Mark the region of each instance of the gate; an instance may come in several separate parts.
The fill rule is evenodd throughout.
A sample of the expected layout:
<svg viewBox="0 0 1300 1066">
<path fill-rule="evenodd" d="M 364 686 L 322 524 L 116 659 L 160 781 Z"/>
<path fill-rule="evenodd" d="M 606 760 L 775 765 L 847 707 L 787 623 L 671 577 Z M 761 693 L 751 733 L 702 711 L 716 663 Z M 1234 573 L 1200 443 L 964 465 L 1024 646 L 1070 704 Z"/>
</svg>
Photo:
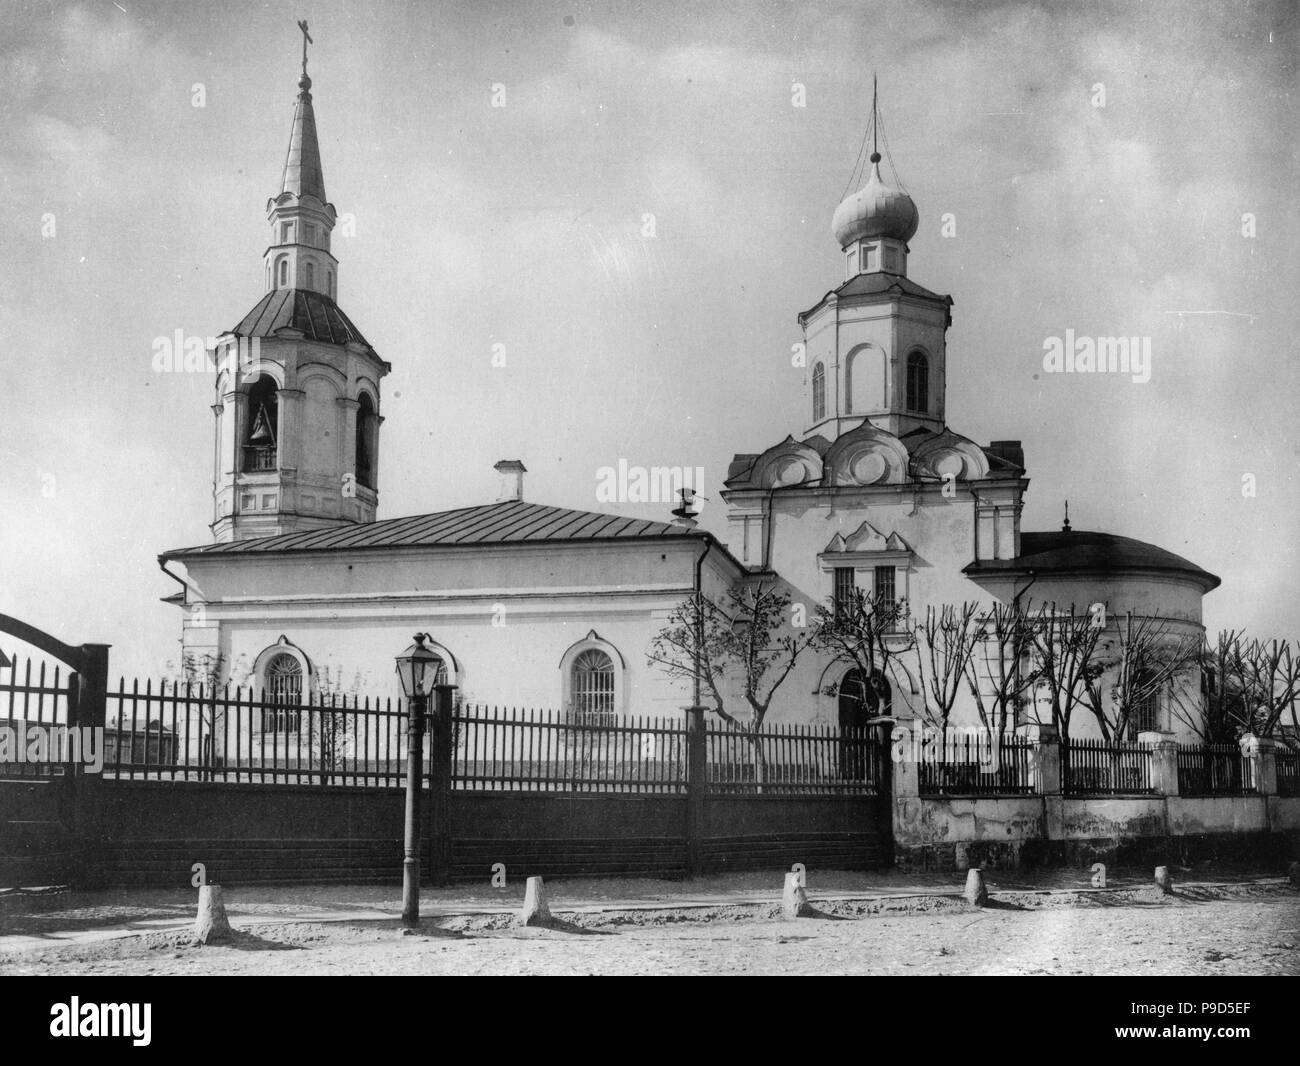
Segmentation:
<svg viewBox="0 0 1300 1066">
<path fill-rule="evenodd" d="M 102 749 L 109 645 L 96 644 L 68 645 L 22 621 L 0 613 L 0 632 L 56 661 L 24 657 L 0 640 L 0 888 L 84 882 L 85 860 L 96 833 L 94 821 L 98 780 L 82 759 L 85 729 L 100 730 L 92 741 Z"/>
</svg>

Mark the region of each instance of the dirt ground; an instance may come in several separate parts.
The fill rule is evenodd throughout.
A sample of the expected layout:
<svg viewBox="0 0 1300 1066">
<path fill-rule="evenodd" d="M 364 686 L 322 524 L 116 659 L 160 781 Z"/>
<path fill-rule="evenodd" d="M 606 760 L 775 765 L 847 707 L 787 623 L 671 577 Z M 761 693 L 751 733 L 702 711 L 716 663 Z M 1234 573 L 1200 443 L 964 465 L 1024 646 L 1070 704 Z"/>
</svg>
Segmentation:
<svg viewBox="0 0 1300 1066">
<path fill-rule="evenodd" d="M 1135 884 L 1105 893 L 998 891 L 986 909 L 973 910 L 952 896 L 906 896 L 833 899 L 810 894 L 820 916 L 786 921 L 773 903 L 722 902 L 648 908 L 567 910 L 553 903 L 558 928 L 519 928 L 510 909 L 426 918 L 418 934 L 405 934 L 395 920 L 285 921 L 282 914 L 231 916 L 238 932 L 230 945 L 196 946 L 187 927 L 104 940 L 0 950 L 0 975 L 368 974 L 591 974 L 981 974 L 1300 975 L 1300 892 L 1276 882 L 1210 887 L 1186 886 L 1169 898 L 1150 885 Z M 11 917 L 3 924 L 13 931 L 36 920 Z"/>
</svg>

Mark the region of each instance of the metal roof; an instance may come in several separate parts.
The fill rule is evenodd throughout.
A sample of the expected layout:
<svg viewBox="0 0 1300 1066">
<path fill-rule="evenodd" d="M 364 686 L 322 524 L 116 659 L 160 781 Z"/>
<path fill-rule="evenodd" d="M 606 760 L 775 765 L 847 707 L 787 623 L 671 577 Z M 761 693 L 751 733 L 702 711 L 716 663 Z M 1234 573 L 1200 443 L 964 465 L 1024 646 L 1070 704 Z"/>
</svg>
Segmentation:
<svg viewBox="0 0 1300 1066">
<path fill-rule="evenodd" d="M 371 349 L 370 344 L 334 301 L 322 293 L 303 289 L 277 288 L 267 293 L 232 331 L 235 335 L 251 337 L 273 337 L 278 329 L 287 327 L 300 331 L 311 340 L 343 345 L 353 340 Z"/>
<path fill-rule="evenodd" d="M 299 197 L 310 195 L 325 203 L 326 197 L 310 86 L 311 82 L 304 70 L 299 86 L 300 90 L 296 101 L 289 147 L 282 175 L 282 193 L 291 193 Z"/>
<path fill-rule="evenodd" d="M 801 323 L 819 309 L 833 296 L 840 298 L 896 293 L 939 303 L 949 308 L 954 304 L 951 296 L 936 294 L 903 275 L 882 271 L 876 271 L 855 276 L 825 295 L 813 306 L 799 315 L 798 319 Z"/>
<path fill-rule="evenodd" d="M 298 552 L 437 546 L 452 546 L 689 537 L 713 540 L 708 532 L 668 523 L 513 501 L 507 501 L 429 514 L 174 550 L 163 557 Z"/>
<path fill-rule="evenodd" d="M 1134 539 L 1106 533 L 1071 530 L 1046 532 L 1022 532 L 1020 555 L 1012 559 L 978 561 L 967 566 L 963 572 L 969 575 L 1004 573 L 1104 573 L 1142 571 L 1165 571 L 1182 573 L 1199 582 L 1207 592 L 1219 586 L 1221 579 L 1184 558 L 1157 546 Z"/>
</svg>

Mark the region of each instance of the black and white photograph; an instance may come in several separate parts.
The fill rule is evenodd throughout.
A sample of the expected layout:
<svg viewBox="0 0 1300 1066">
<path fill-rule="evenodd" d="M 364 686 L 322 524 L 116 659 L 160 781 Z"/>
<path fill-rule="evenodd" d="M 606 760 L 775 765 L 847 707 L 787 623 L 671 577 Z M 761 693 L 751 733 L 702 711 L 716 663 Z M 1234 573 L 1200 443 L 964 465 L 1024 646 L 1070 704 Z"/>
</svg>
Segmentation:
<svg viewBox="0 0 1300 1066">
<path fill-rule="evenodd" d="M 1118 1004 L 1092 1012 L 1098 1038 L 1131 1044 L 1247 1042 L 1286 1020 L 1263 1009 L 1261 977 L 1300 975 L 1300 386 L 1298 82 L 1300 11 L 1290 0 L 515 2 L 460 0 L 6 0 L 0 21 L 0 975 L 41 996 L 36 1037 L 162 1047 L 171 976 L 502 976 L 1124 977 Z"/>
</svg>

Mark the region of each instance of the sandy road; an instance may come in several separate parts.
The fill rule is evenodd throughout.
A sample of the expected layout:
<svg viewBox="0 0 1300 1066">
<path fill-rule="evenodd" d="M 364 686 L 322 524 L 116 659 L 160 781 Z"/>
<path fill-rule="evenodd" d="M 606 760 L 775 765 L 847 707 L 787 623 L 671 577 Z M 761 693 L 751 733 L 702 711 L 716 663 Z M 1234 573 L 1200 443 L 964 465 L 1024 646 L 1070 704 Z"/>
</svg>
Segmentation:
<svg viewBox="0 0 1300 1066">
<path fill-rule="evenodd" d="M 245 925 L 235 945 L 197 947 L 181 932 L 1 955 L 0 974 L 287 974 L 595 974 L 1012 974 L 1263 975 L 1300 974 L 1300 898 L 1290 893 L 1270 898 L 1182 901 L 1095 908 L 999 909 L 789 921 L 740 917 L 688 922 L 669 912 L 645 921 L 593 918 L 587 927 L 558 930 L 472 927 L 446 929 L 429 922 L 421 934 L 404 936 L 394 923 Z"/>
</svg>

